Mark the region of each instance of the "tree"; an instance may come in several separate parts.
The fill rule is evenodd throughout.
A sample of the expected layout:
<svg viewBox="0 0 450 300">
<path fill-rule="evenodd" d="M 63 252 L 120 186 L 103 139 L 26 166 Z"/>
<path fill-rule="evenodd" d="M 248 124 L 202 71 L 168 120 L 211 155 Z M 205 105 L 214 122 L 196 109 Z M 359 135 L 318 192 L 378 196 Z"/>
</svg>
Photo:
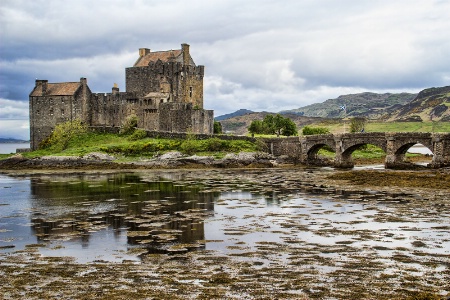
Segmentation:
<svg viewBox="0 0 450 300">
<path fill-rule="evenodd" d="M 263 133 L 263 125 L 261 120 L 253 120 L 248 128 L 248 131 L 252 134 L 259 134 Z"/>
<path fill-rule="evenodd" d="M 288 136 L 296 135 L 298 133 L 296 125 L 290 118 L 286 118 L 279 114 L 275 115 L 276 116 L 270 115 L 266 115 L 263 120 L 256 120 L 252 121 L 252 122 L 248 128 L 249 132 L 253 134 L 277 134 L 277 136 L 281 135 Z"/>
<path fill-rule="evenodd" d="M 354 133 L 357 132 L 363 132 L 365 127 L 365 125 L 367 122 L 367 120 L 365 118 L 361 117 L 353 117 L 355 118 L 351 118 L 350 132 Z"/>
<path fill-rule="evenodd" d="M 222 132 L 222 126 L 220 122 L 216 121 L 214 121 L 214 125 L 213 132 L 215 134 L 221 134 Z"/>
<path fill-rule="evenodd" d="M 262 123 L 262 128 L 263 132 L 261 133 L 270 134 L 275 134 L 275 130 L 273 125 L 274 121 L 274 116 L 272 115 L 266 115 L 263 120 Z"/>
<path fill-rule="evenodd" d="M 285 136 L 294 136 L 298 134 L 297 126 L 296 125 L 291 119 L 287 118 L 286 118 L 282 134 Z"/>
<path fill-rule="evenodd" d="M 279 114 L 277 114 L 273 119 L 273 121 L 272 126 L 274 130 L 278 137 L 279 136 L 280 136 L 282 131 L 284 128 L 286 121 L 284 117 L 283 117 Z"/>
</svg>

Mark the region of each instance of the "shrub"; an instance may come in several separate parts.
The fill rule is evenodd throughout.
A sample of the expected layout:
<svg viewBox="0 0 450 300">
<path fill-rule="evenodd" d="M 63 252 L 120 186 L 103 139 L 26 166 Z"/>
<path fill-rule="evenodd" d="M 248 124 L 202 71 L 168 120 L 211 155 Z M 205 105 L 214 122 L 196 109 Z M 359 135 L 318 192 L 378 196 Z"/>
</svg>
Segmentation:
<svg viewBox="0 0 450 300">
<path fill-rule="evenodd" d="M 147 137 L 147 132 L 144 130 L 140 129 L 136 129 L 131 135 L 129 138 L 129 140 L 135 141 L 138 140 L 143 139 Z"/>
<path fill-rule="evenodd" d="M 137 126 L 138 121 L 138 117 L 135 115 L 131 115 L 127 117 L 123 122 L 120 130 L 119 133 L 123 135 L 127 135 L 132 134 L 135 130 Z"/>
<path fill-rule="evenodd" d="M 305 126 L 302 131 L 303 135 L 308 135 L 325 134 L 329 134 L 330 132 L 328 128 L 319 127 L 315 127 Z"/>
<path fill-rule="evenodd" d="M 222 134 L 223 130 L 222 132 L 222 126 L 220 122 L 216 121 L 214 121 L 213 132 L 215 134 Z"/>
<path fill-rule="evenodd" d="M 40 143 L 39 146 L 40 149 L 51 148 L 57 151 L 61 151 L 65 150 L 68 146 L 69 142 L 73 137 L 83 134 L 87 132 L 87 126 L 77 119 L 78 120 L 69 121 L 56 125 L 51 135 Z"/>
<path fill-rule="evenodd" d="M 229 141 L 222 140 L 217 138 L 213 138 L 205 140 L 204 144 L 205 144 L 206 151 L 222 151 L 226 150 L 229 145 Z"/>
<path fill-rule="evenodd" d="M 200 151 L 199 147 L 198 146 L 198 142 L 194 140 L 190 139 L 186 139 L 188 140 L 183 141 L 180 147 L 181 152 L 185 153 L 189 155 L 193 155 L 195 152 Z"/>
</svg>

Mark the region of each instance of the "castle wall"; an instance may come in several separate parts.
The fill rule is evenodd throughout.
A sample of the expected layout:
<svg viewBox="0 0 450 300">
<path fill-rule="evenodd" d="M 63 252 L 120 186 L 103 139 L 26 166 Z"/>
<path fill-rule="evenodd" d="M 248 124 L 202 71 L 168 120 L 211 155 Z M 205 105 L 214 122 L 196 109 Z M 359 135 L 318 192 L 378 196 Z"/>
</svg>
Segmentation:
<svg viewBox="0 0 450 300">
<path fill-rule="evenodd" d="M 92 94 L 90 101 L 91 103 L 91 108 L 92 118 L 89 124 L 92 126 L 121 126 L 123 118 L 123 107 L 126 102 L 127 97 L 127 93 L 119 93 L 118 89 L 116 90 L 113 89 L 113 93 L 98 93 Z"/>
<path fill-rule="evenodd" d="M 135 93 L 137 97 L 142 97 L 151 92 L 161 92 L 161 82 L 168 82 L 172 88 L 170 92 L 174 93 L 176 99 L 179 79 L 179 73 L 182 67 L 180 63 L 174 63 L 172 62 L 163 64 L 160 60 L 156 63 L 151 62 L 149 66 L 141 67 L 132 67 L 126 68 L 126 91 L 129 92 Z"/>
<path fill-rule="evenodd" d="M 38 147 L 40 142 L 49 137 L 53 130 L 57 124 L 77 119 L 84 120 L 83 115 L 83 109 L 85 104 L 83 95 L 81 91 L 72 96 L 30 96 L 30 138 L 31 148 L 35 151 Z"/>
<path fill-rule="evenodd" d="M 195 67 L 189 66 L 185 66 L 184 71 L 186 75 L 185 80 L 183 84 L 184 89 L 183 94 L 184 101 L 180 101 L 187 103 L 192 103 L 194 107 L 202 109 L 203 107 L 203 82 L 204 68 L 203 66 Z"/>
<path fill-rule="evenodd" d="M 160 112 L 159 129 L 160 131 L 175 132 L 187 132 L 191 130 L 191 124 L 190 120 L 191 106 L 190 104 L 180 103 L 164 103 L 160 105 Z"/>
<path fill-rule="evenodd" d="M 213 133 L 214 125 L 214 114 L 213 110 L 207 110 L 199 109 L 197 110 L 193 110 L 192 113 L 191 117 L 192 127 L 192 132 L 198 134 L 209 134 Z"/>
</svg>

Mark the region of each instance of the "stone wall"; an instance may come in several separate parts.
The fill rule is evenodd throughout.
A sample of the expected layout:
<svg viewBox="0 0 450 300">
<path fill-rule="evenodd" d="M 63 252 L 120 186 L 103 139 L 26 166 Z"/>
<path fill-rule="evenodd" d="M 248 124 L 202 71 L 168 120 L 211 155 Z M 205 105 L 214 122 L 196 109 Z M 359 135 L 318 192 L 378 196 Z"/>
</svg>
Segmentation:
<svg viewBox="0 0 450 300">
<path fill-rule="evenodd" d="M 123 113 L 123 103 L 126 103 L 127 93 L 119 93 L 118 90 L 113 93 L 98 93 L 92 94 L 91 99 L 91 109 L 92 119 L 87 123 L 93 126 L 120 126 L 124 118 Z"/>
<path fill-rule="evenodd" d="M 57 124 L 78 119 L 79 119 L 85 122 L 88 121 L 83 113 L 85 111 L 89 109 L 89 104 L 85 101 L 86 97 L 90 97 L 90 90 L 80 90 L 72 96 L 62 95 L 34 96 L 30 96 L 29 102 L 30 112 L 30 144 L 31 149 L 36 150 L 41 142 L 49 136 Z"/>
</svg>

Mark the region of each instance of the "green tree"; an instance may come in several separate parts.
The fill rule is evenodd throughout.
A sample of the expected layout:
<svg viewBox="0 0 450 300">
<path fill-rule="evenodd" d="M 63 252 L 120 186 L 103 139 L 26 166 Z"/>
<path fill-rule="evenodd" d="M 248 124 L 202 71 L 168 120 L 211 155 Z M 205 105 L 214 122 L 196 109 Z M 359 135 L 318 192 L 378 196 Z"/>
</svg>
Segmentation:
<svg viewBox="0 0 450 300">
<path fill-rule="evenodd" d="M 255 134 L 277 134 L 277 136 L 281 135 L 288 136 L 296 135 L 298 133 L 296 125 L 290 118 L 284 117 L 280 114 L 274 115 L 276 116 L 270 115 L 266 115 L 263 120 L 253 120 L 248 129 L 250 133 Z"/>
<path fill-rule="evenodd" d="M 355 118 L 351 118 L 350 131 L 351 132 L 353 133 L 358 132 L 363 132 L 365 127 L 365 125 L 367 122 L 367 120 L 365 118 L 361 117 L 353 117 Z"/>
<path fill-rule="evenodd" d="M 253 120 L 248 128 L 248 131 L 252 134 L 262 134 L 263 132 L 263 124 L 261 120 Z"/>
<path fill-rule="evenodd" d="M 273 118 L 273 122 L 272 127 L 274 131 L 277 135 L 278 136 L 280 136 L 285 126 L 286 120 L 286 119 L 279 114 L 278 114 Z"/>
<path fill-rule="evenodd" d="M 290 118 L 286 118 L 282 134 L 285 136 L 294 136 L 298 134 L 297 126 L 296 125 Z"/>
<path fill-rule="evenodd" d="M 274 116 L 272 115 L 266 115 L 263 120 L 262 123 L 262 133 L 269 134 L 275 134 L 274 123 Z"/>
<path fill-rule="evenodd" d="M 214 125 L 213 132 L 215 134 L 219 134 L 223 133 L 222 130 L 222 126 L 220 122 L 216 121 L 214 121 Z"/>
</svg>

